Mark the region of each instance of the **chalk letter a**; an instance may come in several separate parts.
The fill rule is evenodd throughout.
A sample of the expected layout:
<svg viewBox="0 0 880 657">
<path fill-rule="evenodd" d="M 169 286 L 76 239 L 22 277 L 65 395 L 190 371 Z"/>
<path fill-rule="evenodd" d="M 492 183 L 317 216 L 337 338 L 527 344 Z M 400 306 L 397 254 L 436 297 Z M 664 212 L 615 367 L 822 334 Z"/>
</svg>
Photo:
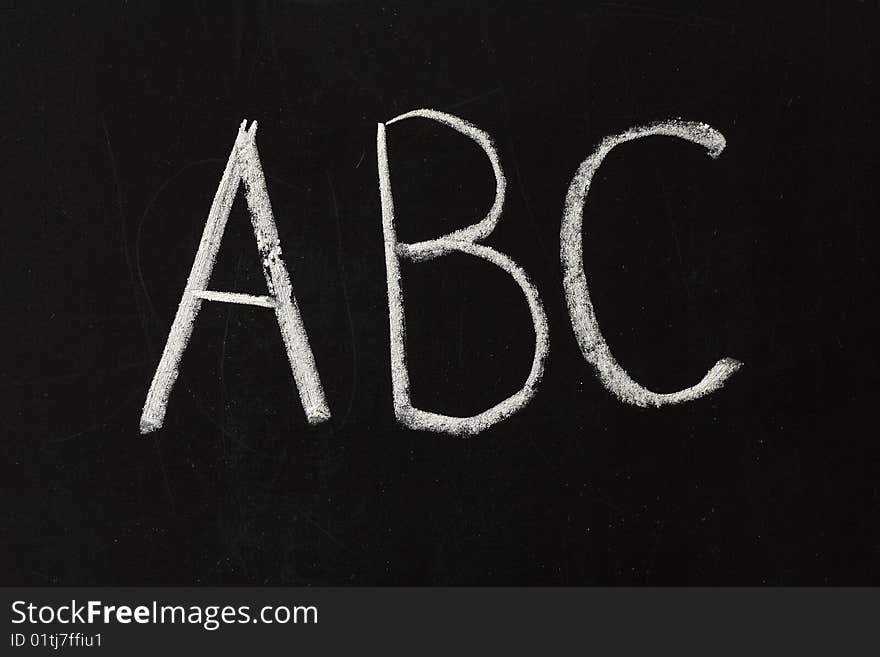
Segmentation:
<svg viewBox="0 0 880 657">
<path fill-rule="evenodd" d="M 304 411 L 310 424 L 316 424 L 329 419 L 330 414 L 312 352 L 292 288 L 290 278 L 282 257 L 281 248 L 256 144 L 257 121 L 247 130 L 243 121 L 213 201 L 192 268 L 160 361 L 149 389 L 140 422 L 140 431 L 145 434 L 162 427 L 170 393 L 178 374 L 178 368 L 203 300 L 207 300 L 266 307 L 274 310 Z M 230 292 L 208 291 L 207 287 L 240 181 L 244 181 L 246 199 L 261 258 L 269 294 L 264 297 Z"/>
<path fill-rule="evenodd" d="M 390 328 L 390 350 L 394 411 L 399 422 L 409 428 L 464 436 L 476 434 L 513 414 L 528 404 L 535 393 L 543 373 L 544 363 L 549 347 L 549 331 L 546 316 L 538 292 L 522 268 L 507 256 L 477 242 L 487 237 L 495 227 L 502 212 L 506 183 L 497 154 L 488 135 L 480 129 L 458 117 L 428 109 L 418 109 L 389 120 L 387 125 L 411 118 L 423 118 L 433 120 L 452 128 L 476 142 L 488 156 L 496 178 L 495 200 L 486 217 L 477 223 L 432 240 L 409 244 L 397 241 L 394 218 L 394 210 L 386 141 L 386 124 L 379 123 L 377 127 L 377 154 L 383 229 Z M 472 255 L 494 264 L 512 277 L 522 290 L 530 309 L 535 333 L 535 349 L 531 370 L 523 387 L 511 396 L 479 414 L 467 417 L 454 417 L 421 410 L 412 406 L 406 352 L 404 303 L 400 280 L 399 260 L 403 259 L 418 262 L 440 257 L 454 251 Z"/>
</svg>

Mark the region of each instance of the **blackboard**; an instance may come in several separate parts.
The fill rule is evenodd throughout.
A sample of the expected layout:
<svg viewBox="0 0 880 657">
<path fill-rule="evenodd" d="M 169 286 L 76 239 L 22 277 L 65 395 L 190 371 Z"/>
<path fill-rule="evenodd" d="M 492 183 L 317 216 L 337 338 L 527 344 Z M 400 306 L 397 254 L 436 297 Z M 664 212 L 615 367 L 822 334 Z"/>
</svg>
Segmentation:
<svg viewBox="0 0 880 657">
<path fill-rule="evenodd" d="M 507 585 L 868 584 L 880 578 L 880 459 L 874 419 L 877 393 L 877 2 L 481 2 L 387 3 L 314 1 L 272 3 L 12 3 L 2 7 L 1 110 L 2 422 L 4 584 Z M 525 269 L 541 295 L 551 334 L 542 384 L 526 408 L 476 435 L 463 437 L 406 429 L 394 417 L 389 359 L 389 324 L 376 146 L 377 124 L 420 107 L 460 116 L 492 136 L 508 183 L 503 214 L 485 243 Z M 332 417 L 316 426 L 307 424 L 273 314 L 263 308 L 206 302 L 201 309 L 160 429 L 141 436 L 138 422 L 230 150 L 242 120 L 259 122 L 257 143 L 284 255 Z M 528 308 L 511 277 L 481 259 L 456 254 L 402 266 L 413 402 L 452 416 L 477 413 L 517 390 L 528 373 L 535 343 Z M 699 400 L 662 408 L 638 408 L 610 395 L 580 353 L 566 306 L 559 255 L 564 196 L 579 165 L 607 135 L 672 118 L 705 123 L 724 134 L 727 146 L 716 160 L 684 140 L 658 136 L 622 144 L 609 154 L 594 178 L 583 214 L 584 264 L 601 329 L 616 358 L 636 380 L 655 391 L 675 391 L 693 384 L 722 356 L 744 363 L 722 388 Z M 387 126 L 398 237 L 409 242 L 429 239 L 480 220 L 492 201 L 494 181 L 485 156 L 474 143 L 436 122 L 415 120 Z M 238 192 L 211 279 L 211 289 L 265 295 L 265 281 L 243 194 Z"/>
</svg>

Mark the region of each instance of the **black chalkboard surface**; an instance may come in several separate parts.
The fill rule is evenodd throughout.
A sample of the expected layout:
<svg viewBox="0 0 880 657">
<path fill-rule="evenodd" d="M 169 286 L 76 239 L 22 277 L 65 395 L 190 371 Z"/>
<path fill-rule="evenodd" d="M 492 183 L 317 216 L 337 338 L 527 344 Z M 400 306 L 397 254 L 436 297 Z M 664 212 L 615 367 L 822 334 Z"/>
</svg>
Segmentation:
<svg viewBox="0 0 880 657">
<path fill-rule="evenodd" d="M 877 391 L 877 2 L 689 2 L 380 3 L 315 1 L 272 3 L 15 3 L 1 7 L 0 182 L 2 508 L 4 584 L 525 584 L 866 584 L 880 581 L 880 456 L 874 420 Z M 389 357 L 389 316 L 376 150 L 377 124 L 422 107 L 458 116 L 492 136 L 507 183 L 503 214 L 484 244 L 516 261 L 541 293 L 550 336 L 542 382 L 525 408 L 476 435 L 464 437 L 404 428 L 395 418 Z M 308 425 L 273 312 L 265 308 L 205 301 L 197 318 L 160 429 L 141 436 L 138 422 L 240 122 L 259 122 L 256 141 L 287 267 L 332 417 Z M 529 372 L 535 341 L 528 306 L 510 276 L 481 259 L 455 252 L 426 262 L 401 262 L 412 400 L 420 408 L 451 416 L 477 414 L 519 389 Z M 654 136 L 616 146 L 595 174 L 583 213 L 583 261 L 596 316 L 615 359 L 644 387 L 667 393 L 693 385 L 722 356 L 744 363 L 721 389 L 694 401 L 652 409 L 623 403 L 605 388 L 580 352 L 566 307 L 559 231 L 567 190 L 580 163 L 610 134 L 672 118 L 709 124 L 727 139 L 717 160 L 681 138 Z M 387 126 L 398 240 L 425 241 L 481 220 L 493 201 L 493 171 L 475 143 L 436 121 L 413 120 Z M 211 276 L 211 289 L 266 296 L 266 283 L 243 191 L 239 189 Z"/>
</svg>

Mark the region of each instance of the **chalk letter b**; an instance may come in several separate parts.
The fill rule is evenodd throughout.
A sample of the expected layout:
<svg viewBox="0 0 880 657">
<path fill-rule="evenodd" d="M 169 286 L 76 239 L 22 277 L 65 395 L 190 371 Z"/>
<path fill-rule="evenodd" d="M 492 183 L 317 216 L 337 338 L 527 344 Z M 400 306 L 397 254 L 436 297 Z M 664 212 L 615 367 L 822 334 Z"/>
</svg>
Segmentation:
<svg viewBox="0 0 880 657">
<path fill-rule="evenodd" d="M 549 333 L 546 316 L 537 289 L 532 285 L 523 269 L 507 256 L 477 242 L 487 237 L 497 224 L 503 208 L 506 183 L 495 149 L 486 133 L 460 118 L 433 110 L 421 109 L 406 113 L 388 121 L 388 125 L 407 119 L 417 117 L 437 121 L 474 140 L 488 156 L 496 177 L 496 191 L 494 203 L 486 217 L 477 223 L 435 239 L 411 244 L 397 242 L 386 140 L 386 124 L 379 123 L 377 127 L 377 154 L 383 230 L 390 326 L 390 355 L 395 416 L 407 428 L 466 436 L 476 434 L 513 414 L 528 404 L 535 393 L 543 373 L 544 363 L 549 346 Z M 524 385 L 519 391 L 482 413 L 467 417 L 454 417 L 421 410 L 412 406 L 406 352 L 404 303 L 400 280 L 399 260 L 404 259 L 415 262 L 428 260 L 448 254 L 453 251 L 469 254 L 490 262 L 509 274 L 521 288 L 530 309 L 535 333 L 535 350 L 531 370 Z"/>
</svg>

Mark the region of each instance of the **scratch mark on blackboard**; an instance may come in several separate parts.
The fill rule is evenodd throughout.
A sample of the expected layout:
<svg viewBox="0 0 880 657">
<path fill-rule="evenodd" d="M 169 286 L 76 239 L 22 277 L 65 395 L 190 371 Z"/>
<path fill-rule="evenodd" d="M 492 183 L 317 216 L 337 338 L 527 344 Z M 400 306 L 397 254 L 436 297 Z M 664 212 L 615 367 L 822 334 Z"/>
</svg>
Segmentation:
<svg viewBox="0 0 880 657">
<path fill-rule="evenodd" d="M 325 174 L 331 196 L 337 235 L 337 262 L 348 324 L 352 355 L 352 367 L 351 376 L 352 386 L 347 407 L 338 428 L 344 427 L 353 407 L 357 389 L 358 361 L 357 346 L 346 274 L 342 235 L 342 231 L 337 197 L 329 170 L 325 169 Z"/>
<path fill-rule="evenodd" d="M 141 247 L 143 230 L 148 216 L 158 199 L 169 185 L 184 173 L 191 168 L 205 164 L 223 162 L 218 158 L 207 158 L 186 164 L 164 181 L 157 189 L 147 204 L 140 218 L 136 234 L 134 255 L 136 270 L 141 289 L 152 317 L 155 322 L 157 317 L 143 274 L 141 259 Z"/>
</svg>

